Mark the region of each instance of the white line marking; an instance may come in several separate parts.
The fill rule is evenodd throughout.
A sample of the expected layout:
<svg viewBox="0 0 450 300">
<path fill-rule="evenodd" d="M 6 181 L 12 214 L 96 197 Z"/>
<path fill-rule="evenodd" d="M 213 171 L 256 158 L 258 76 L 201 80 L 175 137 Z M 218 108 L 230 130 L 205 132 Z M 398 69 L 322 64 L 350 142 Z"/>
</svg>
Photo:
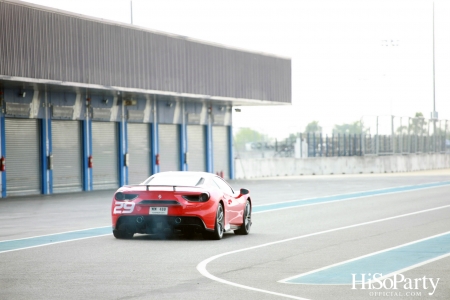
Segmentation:
<svg viewBox="0 0 450 300">
<path fill-rule="evenodd" d="M 279 296 L 287 298 L 296 299 L 306 299 L 290 295 L 278 293 L 274 292 L 251 287 L 225 280 L 217 277 L 208 272 L 206 268 L 209 263 L 219 258 L 232 254 L 274 245 L 287 242 L 324 234 L 357 227 L 372 224 L 383 222 L 396 219 L 433 211 L 450 207 L 450 205 L 446 205 L 438 207 L 414 212 L 381 219 L 345 226 L 313 233 L 267 243 L 259 245 L 241 249 L 223 253 L 216 255 L 205 260 L 201 262 L 197 265 L 197 270 L 204 276 L 212 280 L 225 284 L 245 289 Z"/>
<path fill-rule="evenodd" d="M 447 187 L 450 185 L 434 186 L 429 187 L 428 185 L 438 184 L 443 184 L 448 182 L 450 181 L 437 181 L 439 182 L 421 183 L 423 184 L 411 185 L 397 186 L 372 190 L 365 190 L 361 191 L 342 194 L 326 195 L 325 196 L 309 198 L 296 200 L 292 200 L 281 202 L 274 202 L 266 204 L 258 205 L 258 207 L 262 207 L 266 206 L 275 205 L 281 203 L 287 203 L 299 201 L 310 200 L 319 198 L 332 197 L 348 195 L 350 196 L 355 194 L 366 193 L 380 192 L 381 191 L 393 189 L 399 189 L 404 188 L 417 187 L 416 189 L 401 191 L 392 192 L 392 193 L 403 192 L 414 191 L 424 189 L 440 187 Z M 379 194 L 373 196 L 376 196 L 389 194 L 391 193 L 388 193 L 384 194 Z M 426 185 L 428 186 L 423 187 L 419 187 L 422 185 Z M 373 195 L 369 195 L 367 196 L 371 196 Z"/>
<path fill-rule="evenodd" d="M 233 286 L 245 289 L 263 293 L 268 294 L 279 296 L 287 298 L 302 300 L 307 300 L 309 299 L 291 295 L 279 293 L 247 286 L 232 282 L 219 278 L 209 273 L 206 269 L 206 265 L 210 262 L 216 259 L 225 255 L 231 254 L 243 251 L 248 250 L 254 247 L 233 251 L 211 257 L 201 262 L 197 266 L 197 270 L 204 276 L 214 281 Z"/>
<path fill-rule="evenodd" d="M 380 279 L 384 279 L 388 277 L 391 277 L 397 274 L 400 274 L 404 272 L 408 271 L 435 261 L 443 259 L 450 256 L 450 252 L 449 254 L 443 255 L 417 264 L 397 271 L 386 275 L 378 278 Z M 367 282 L 372 282 L 372 280 L 371 280 Z"/>
<path fill-rule="evenodd" d="M 269 203 L 269 204 L 256 205 L 253 207 L 261 207 L 279 204 L 295 202 L 306 201 L 320 198 L 341 196 L 357 194 L 361 193 L 365 193 L 376 192 L 395 188 L 399 188 L 412 187 L 410 186 L 401 186 L 397 187 L 393 187 L 374 190 L 354 192 L 346 194 L 342 194 L 328 195 L 320 197 L 309 198 L 303 199 L 291 200 L 280 202 Z M 300 206 L 308 206 L 324 204 L 341 201 L 345 201 L 357 199 L 370 197 L 387 195 L 395 193 L 408 192 L 419 190 L 435 188 L 444 187 L 448 187 L 448 185 L 442 185 L 444 186 L 439 186 L 425 187 L 412 190 L 402 191 L 397 191 L 389 193 L 363 196 L 346 199 L 341 199 L 324 202 L 318 203 L 313 203 Z M 0 243 L 3 242 L 17 241 L 22 240 L 56 235 L 95 229 L 112 227 L 108 225 L 106 226 L 97 227 L 75 230 L 55 233 L 35 236 L 28 237 L 16 239 L 6 240 L 0 240 Z M 294 206 L 290 207 L 273 209 L 265 211 L 257 212 L 252 213 L 254 214 L 258 214 L 280 210 L 295 208 L 297 208 Z M 442 181 L 438 182 L 425 183 L 428 184 L 436 184 L 445 182 L 447 181 Z"/>
<path fill-rule="evenodd" d="M 44 244 L 37 245 L 20 248 L 8 250 L 0 251 L 0 253 L 4 253 L 22 250 L 40 247 L 57 244 L 75 241 L 93 238 L 112 235 L 109 233 L 107 234 L 99 235 L 86 237 L 74 239 L 66 240 L 64 241 L 52 242 Z"/>
<path fill-rule="evenodd" d="M 386 278 L 391 277 L 398 274 L 401 274 L 405 272 L 419 267 L 433 262 L 439 260 L 449 257 L 450 257 L 450 252 L 449 254 L 443 255 L 423 262 L 394 272 L 388 274 L 377 278 L 378 280 L 382 280 Z M 316 285 L 329 286 L 348 286 L 353 284 L 326 284 L 306 283 L 301 283 L 281 282 L 288 279 L 284 279 L 277 282 L 280 282 L 278 283 L 297 285 L 301 284 L 302 285 L 313 285 L 318 286 Z M 368 284 L 373 282 L 373 280 L 367 280 L 366 283 Z M 294 278 L 295 276 L 291 277 Z"/>
<path fill-rule="evenodd" d="M 0 243 L 5 242 L 17 241 L 22 240 L 30 239 L 35 238 L 52 236 L 57 235 L 69 233 L 78 232 L 82 231 L 99 229 L 104 228 L 108 228 L 106 227 L 112 228 L 112 226 L 103 226 L 101 227 L 88 228 L 84 229 L 76 230 L 61 232 L 49 234 L 34 236 L 22 238 L 9 240 L 1 240 Z"/>
<path fill-rule="evenodd" d="M 353 197 L 346 199 L 345 198 L 321 202 L 302 205 L 278 208 L 262 211 L 252 213 L 254 214 L 258 214 L 276 211 L 295 208 L 309 206 L 326 204 L 336 202 L 340 202 L 359 199 L 364 198 L 368 198 L 393 194 L 411 192 L 422 190 L 438 188 L 443 187 L 447 187 L 450 185 L 443 185 L 441 186 L 431 186 L 423 187 L 415 189 L 407 190 L 396 191 L 380 194 L 366 195 L 357 197 Z M 346 194 L 339 194 L 320 197 L 309 198 L 296 200 L 292 200 L 281 202 L 270 203 L 270 204 L 256 205 L 253 207 L 262 207 L 274 205 L 287 203 L 307 201 L 316 199 L 332 197 L 344 196 L 348 195 L 350 196 L 355 194 L 364 193 L 369 193 L 392 189 L 397 187 L 388 188 L 375 190 L 357 192 Z M 410 186 L 401 186 L 397 188 L 412 187 Z M 441 182 L 435 182 L 431 184 L 443 183 Z"/>
<path fill-rule="evenodd" d="M 297 283 L 285 282 L 295 278 L 307 275 L 341 265 L 357 260 L 375 255 L 392 250 L 406 246 L 417 243 L 427 240 L 441 236 L 446 235 L 450 233 L 450 231 L 443 233 L 421 239 L 400 245 L 378 251 L 365 255 L 350 259 L 345 261 L 330 265 L 317 269 L 303 273 L 284 279 L 277 281 L 281 283 L 292 284 L 299 284 Z M 389 277 L 397 273 L 403 272 L 431 262 L 449 256 L 450 254 L 444 254 L 444 255 L 437 257 L 431 259 L 394 272 L 378 278 L 380 279 Z M 352 285 L 350 284 L 335 284 L 338 285 Z M 332 283 L 327 285 L 333 285 Z"/>
</svg>

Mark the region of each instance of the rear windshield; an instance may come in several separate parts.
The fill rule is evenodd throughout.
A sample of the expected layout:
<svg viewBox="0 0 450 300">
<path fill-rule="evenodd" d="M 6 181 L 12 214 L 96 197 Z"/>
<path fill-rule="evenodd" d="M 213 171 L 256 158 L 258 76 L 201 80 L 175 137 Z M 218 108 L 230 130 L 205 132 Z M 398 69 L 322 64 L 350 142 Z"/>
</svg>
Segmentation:
<svg viewBox="0 0 450 300">
<path fill-rule="evenodd" d="M 191 176 L 173 175 L 171 176 L 165 175 L 163 176 L 153 176 L 149 178 L 143 183 L 144 185 L 157 186 L 163 186 L 167 185 L 168 186 L 196 186 L 201 185 L 204 181 L 204 179 L 200 176 Z"/>
</svg>

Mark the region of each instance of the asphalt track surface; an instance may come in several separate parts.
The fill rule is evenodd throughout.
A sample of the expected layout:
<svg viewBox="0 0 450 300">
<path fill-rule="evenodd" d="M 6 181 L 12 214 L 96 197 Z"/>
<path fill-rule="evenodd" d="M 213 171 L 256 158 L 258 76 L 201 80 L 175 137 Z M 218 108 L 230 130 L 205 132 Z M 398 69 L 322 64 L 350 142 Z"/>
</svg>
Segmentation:
<svg viewBox="0 0 450 300">
<path fill-rule="evenodd" d="M 116 240 L 110 232 L 110 210 L 112 191 L 38 196 L 14 197 L 0 200 L 0 299 L 379 299 L 450 299 L 450 170 L 399 174 L 311 176 L 231 181 L 234 188 L 244 187 L 250 189 L 254 207 L 253 224 L 250 235 L 241 237 L 228 232 L 221 241 L 203 240 L 200 235 L 191 240 L 179 235 L 169 239 L 151 235 L 137 235 L 131 240 Z M 398 274 L 363 284 L 351 283 L 381 272 Z M 38 241 L 52 241 L 47 245 L 40 245 Z M 391 286 L 397 280 L 396 290 Z M 67 241 L 57 240 L 65 236 Z"/>
</svg>

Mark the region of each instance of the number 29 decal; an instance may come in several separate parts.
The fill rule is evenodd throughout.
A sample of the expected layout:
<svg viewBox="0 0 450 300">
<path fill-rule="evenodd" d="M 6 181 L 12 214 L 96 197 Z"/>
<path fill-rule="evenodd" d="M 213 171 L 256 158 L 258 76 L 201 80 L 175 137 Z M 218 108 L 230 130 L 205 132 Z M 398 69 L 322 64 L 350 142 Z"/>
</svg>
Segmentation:
<svg viewBox="0 0 450 300">
<path fill-rule="evenodd" d="M 114 214 L 131 213 L 133 212 L 135 205 L 135 203 L 133 202 L 117 202 L 115 205 L 113 212 Z"/>
</svg>

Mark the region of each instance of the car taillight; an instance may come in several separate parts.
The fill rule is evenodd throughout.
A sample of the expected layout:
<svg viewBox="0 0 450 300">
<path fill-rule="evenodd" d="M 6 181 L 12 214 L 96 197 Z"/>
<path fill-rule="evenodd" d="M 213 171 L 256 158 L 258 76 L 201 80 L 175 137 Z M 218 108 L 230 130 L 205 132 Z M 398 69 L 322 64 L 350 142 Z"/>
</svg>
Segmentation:
<svg viewBox="0 0 450 300">
<path fill-rule="evenodd" d="M 209 200 L 210 196 L 210 195 L 206 193 L 201 193 L 203 194 L 195 195 L 185 195 L 182 197 L 188 201 L 193 202 L 205 202 Z"/>
<path fill-rule="evenodd" d="M 127 194 L 120 192 L 119 192 L 115 194 L 115 200 L 119 201 L 132 200 L 134 199 L 139 195 L 135 194 Z"/>
</svg>

